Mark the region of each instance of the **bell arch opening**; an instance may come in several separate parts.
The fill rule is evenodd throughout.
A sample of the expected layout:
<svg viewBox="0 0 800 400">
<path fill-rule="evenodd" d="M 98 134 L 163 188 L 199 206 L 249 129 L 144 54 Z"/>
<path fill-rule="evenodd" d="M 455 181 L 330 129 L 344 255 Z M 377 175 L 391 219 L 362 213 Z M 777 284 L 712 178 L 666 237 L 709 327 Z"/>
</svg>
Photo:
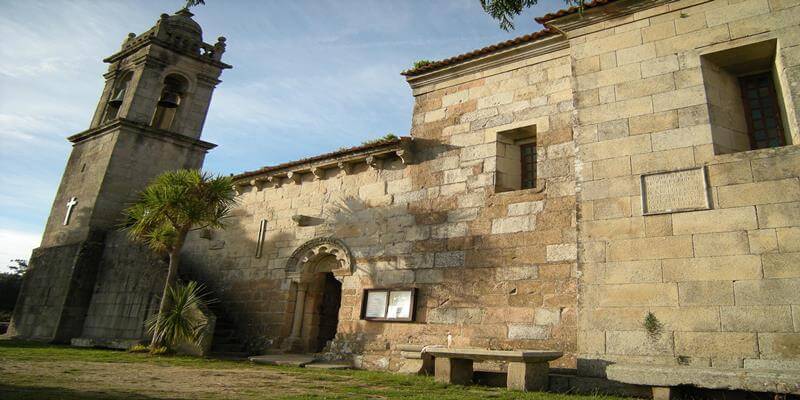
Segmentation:
<svg viewBox="0 0 800 400">
<path fill-rule="evenodd" d="M 190 84 L 186 78 L 178 74 L 173 73 L 166 76 L 163 83 L 163 88 L 158 101 L 153 119 L 152 126 L 161 129 L 170 130 L 174 124 L 180 107 L 182 107 Z"/>
</svg>

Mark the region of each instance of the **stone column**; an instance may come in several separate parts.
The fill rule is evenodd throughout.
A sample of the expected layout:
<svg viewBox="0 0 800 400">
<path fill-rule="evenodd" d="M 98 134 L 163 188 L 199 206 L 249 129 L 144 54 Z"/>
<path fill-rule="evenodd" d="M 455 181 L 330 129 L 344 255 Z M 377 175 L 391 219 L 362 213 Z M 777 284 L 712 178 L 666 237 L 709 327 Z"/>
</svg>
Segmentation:
<svg viewBox="0 0 800 400">
<path fill-rule="evenodd" d="M 297 290 L 294 313 L 292 328 L 290 336 L 290 340 L 294 343 L 298 341 L 301 335 L 302 325 L 307 287 L 305 284 L 299 283 L 297 285 Z"/>
</svg>

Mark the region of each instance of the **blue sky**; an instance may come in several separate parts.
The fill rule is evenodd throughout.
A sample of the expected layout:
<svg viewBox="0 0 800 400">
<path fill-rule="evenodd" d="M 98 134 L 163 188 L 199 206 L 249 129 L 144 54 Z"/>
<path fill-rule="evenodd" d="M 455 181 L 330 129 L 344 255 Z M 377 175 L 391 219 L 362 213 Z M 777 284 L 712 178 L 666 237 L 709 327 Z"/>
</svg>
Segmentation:
<svg viewBox="0 0 800 400">
<path fill-rule="evenodd" d="M 344 0 L 284 1 L 207 0 L 207 5 L 194 9 L 196 19 L 204 28 L 204 41 L 213 43 L 220 34 L 228 38 L 224 60 L 235 68 L 224 72 L 213 100 L 202 138 L 220 145 L 206 157 L 205 169 L 219 173 L 235 173 L 326 152 L 390 133 L 406 136 L 410 126 L 413 98 L 401 72 L 419 59 L 438 60 L 541 29 L 532 18 L 563 7 L 562 0 L 544 0 L 516 19 L 517 31 L 505 32 L 481 9 L 478 0 L 397 1 Z M 37 246 L 71 147 L 65 137 L 86 129 L 96 106 L 107 65 L 100 60 L 116 52 L 128 32 L 140 33 L 152 26 L 163 11 L 171 13 L 183 6 L 181 0 L 45 0 L 0 0 L 0 38 L 0 167 L 0 271 L 11 258 L 28 258 L 32 249 Z"/>
</svg>

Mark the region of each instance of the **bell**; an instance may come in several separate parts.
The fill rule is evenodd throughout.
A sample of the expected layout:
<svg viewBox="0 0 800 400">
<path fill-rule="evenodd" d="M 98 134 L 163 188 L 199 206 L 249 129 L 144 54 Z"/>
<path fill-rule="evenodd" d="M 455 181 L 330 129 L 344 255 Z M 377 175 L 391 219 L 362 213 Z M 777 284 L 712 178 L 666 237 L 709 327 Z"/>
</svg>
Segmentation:
<svg viewBox="0 0 800 400">
<path fill-rule="evenodd" d="M 172 91 L 164 91 L 161 97 L 158 102 L 158 105 L 165 108 L 177 108 L 179 104 L 179 95 Z"/>
<path fill-rule="evenodd" d="M 122 105 L 126 90 L 122 88 L 114 98 L 108 101 L 108 104 L 113 107 L 118 108 Z"/>
</svg>

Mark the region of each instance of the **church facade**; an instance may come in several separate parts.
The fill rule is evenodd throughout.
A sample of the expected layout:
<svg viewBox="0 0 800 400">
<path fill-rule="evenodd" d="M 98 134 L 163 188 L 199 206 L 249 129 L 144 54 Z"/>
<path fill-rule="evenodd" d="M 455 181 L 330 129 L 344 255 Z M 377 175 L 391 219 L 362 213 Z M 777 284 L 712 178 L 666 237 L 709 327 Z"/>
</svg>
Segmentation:
<svg viewBox="0 0 800 400">
<path fill-rule="evenodd" d="M 445 345 L 498 349 L 547 349 L 565 353 L 551 366 L 576 370 L 581 376 L 604 377 L 609 364 L 638 364 L 727 369 L 800 369 L 800 111 L 800 2 L 789 0 L 596 0 L 579 12 L 573 8 L 541 17 L 545 30 L 403 72 L 416 98 L 410 135 L 235 175 L 239 202 L 225 230 L 193 232 L 185 247 L 182 275 L 208 284 L 247 351 L 323 352 L 369 369 L 402 370 L 406 362 L 401 345 Z M 109 59 L 113 67 L 92 129 L 71 138 L 76 144 L 56 199 L 42 246 L 35 251 L 14 321 L 18 335 L 51 339 L 141 339 L 141 323 L 158 295 L 160 259 L 141 266 L 140 249 L 109 228 L 115 212 L 157 171 L 199 165 L 211 145 L 198 139 L 214 82 L 226 65 L 219 60 L 224 39 L 173 68 L 190 70 L 178 86 L 192 102 L 165 122 L 157 108 L 172 64 L 156 68 L 148 79 L 149 53 L 139 65 L 125 50 Z M 124 98 L 118 115 L 104 121 L 106 105 L 126 68 L 135 68 L 130 93 L 148 93 Z M 80 176 L 82 157 L 101 153 L 105 178 L 97 184 Z M 41 328 L 43 312 L 74 316 L 70 325 Z M 44 291 L 59 294 L 67 302 L 40 304 Z M 65 224 L 64 203 L 78 201 L 69 226 Z M 138 145 L 155 161 L 136 165 Z"/>
</svg>

